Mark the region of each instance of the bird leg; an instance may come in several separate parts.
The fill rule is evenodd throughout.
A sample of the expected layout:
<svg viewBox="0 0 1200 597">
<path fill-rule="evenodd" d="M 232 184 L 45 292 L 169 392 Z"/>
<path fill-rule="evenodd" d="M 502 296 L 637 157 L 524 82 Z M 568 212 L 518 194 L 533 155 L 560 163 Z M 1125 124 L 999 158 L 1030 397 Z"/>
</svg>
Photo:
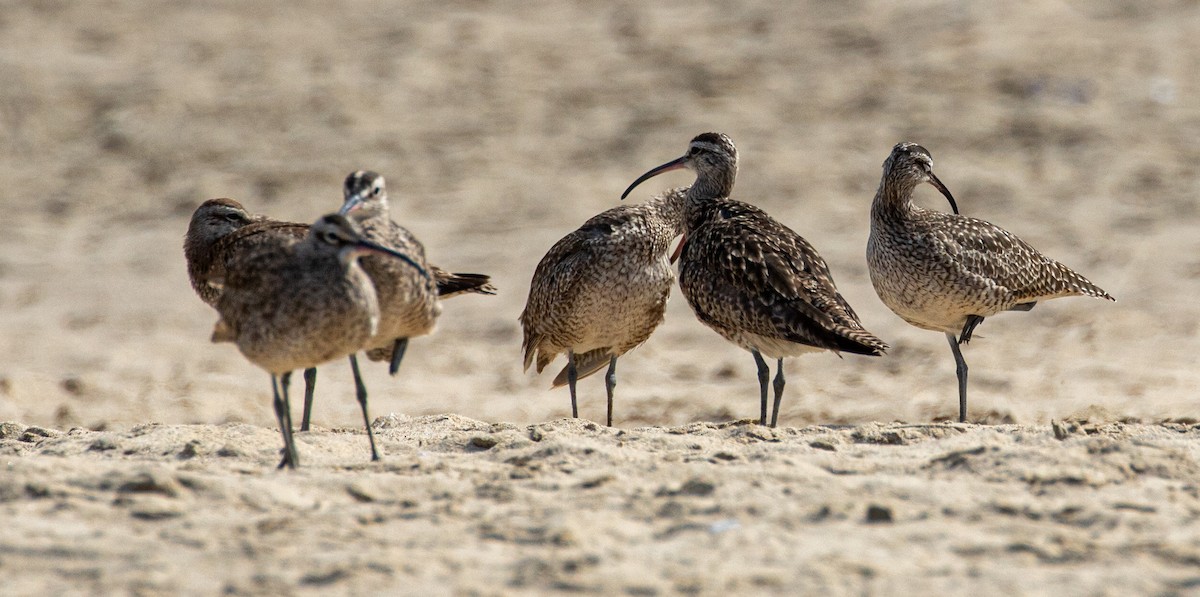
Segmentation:
<svg viewBox="0 0 1200 597">
<path fill-rule="evenodd" d="M 768 392 L 769 370 L 768 366 L 757 349 L 752 351 L 757 367 L 758 379 L 760 386 L 760 425 L 767 425 Z"/>
<path fill-rule="evenodd" d="M 970 342 L 974 330 L 978 325 L 984 321 L 984 317 L 976 315 L 968 315 L 965 322 L 958 341 L 959 344 L 965 344 Z"/>
<path fill-rule="evenodd" d="M 572 412 L 572 418 L 578 418 L 577 400 L 576 391 L 576 384 L 578 377 L 574 352 L 568 349 L 568 374 L 567 378 L 570 392 Z"/>
<path fill-rule="evenodd" d="M 408 338 L 397 338 L 394 342 L 393 350 L 389 368 L 389 375 L 395 376 L 398 371 L 401 362 L 404 356 L 408 343 Z"/>
<path fill-rule="evenodd" d="M 607 426 L 612 427 L 613 421 L 613 403 L 614 389 L 616 385 L 616 368 L 617 356 L 612 356 L 610 360 L 610 364 L 605 377 L 607 396 L 608 400 L 607 411 Z"/>
<path fill-rule="evenodd" d="M 290 379 L 290 372 L 282 374 L 282 380 L 273 375 L 271 376 L 274 399 L 274 407 L 284 442 L 283 457 L 277 468 L 289 468 L 294 469 L 299 465 L 298 456 L 293 439 L 290 417 L 290 408 L 288 402 L 287 390 Z"/>
<path fill-rule="evenodd" d="M 294 438 L 294 429 L 290 409 L 290 388 L 291 372 L 289 371 L 280 376 L 280 383 L 286 407 L 285 412 L 285 416 L 287 421 L 289 432 Z"/>
<path fill-rule="evenodd" d="M 356 356 L 352 353 L 349 357 L 356 386 L 356 396 L 361 408 L 363 416 L 365 428 L 369 439 L 372 461 L 379 461 L 380 457 L 377 450 L 370 418 L 368 413 L 367 396 L 367 391 L 362 380 Z"/>
<path fill-rule="evenodd" d="M 774 403 L 770 427 L 776 427 L 778 414 L 780 409 L 782 395 L 785 384 L 784 374 L 783 359 L 779 358 L 777 361 L 777 373 L 774 380 Z"/>
<path fill-rule="evenodd" d="M 305 390 L 304 405 L 302 421 L 300 431 L 305 432 L 310 431 L 310 423 L 317 373 L 317 368 L 309 368 L 304 370 Z"/>
<path fill-rule="evenodd" d="M 956 363 L 956 370 L 959 386 L 959 422 L 966 422 L 967 404 L 967 380 L 968 368 L 960 349 L 959 344 L 952 333 L 945 333 L 953 353 Z"/>
</svg>

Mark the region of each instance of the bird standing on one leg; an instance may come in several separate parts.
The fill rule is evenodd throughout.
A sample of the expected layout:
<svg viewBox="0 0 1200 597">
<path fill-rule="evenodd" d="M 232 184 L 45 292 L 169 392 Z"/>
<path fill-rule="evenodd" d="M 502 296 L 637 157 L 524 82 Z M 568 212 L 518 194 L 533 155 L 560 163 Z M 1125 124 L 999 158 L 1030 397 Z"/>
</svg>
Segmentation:
<svg viewBox="0 0 1200 597">
<path fill-rule="evenodd" d="M 686 193 L 684 212 L 685 231 L 680 260 L 680 288 L 699 320 L 723 337 L 754 355 L 760 386 L 760 424 L 767 425 L 769 368 L 762 355 L 777 360 L 771 427 L 776 425 L 784 387 L 783 358 L 823 350 L 880 356 L 888 346 L 863 328 L 852 308 L 838 292 L 824 260 L 806 240 L 758 208 L 729 198 L 737 173 L 737 150 L 726 135 L 706 132 L 692 139 L 686 155 L 648 171 L 629 186 L 623 197 L 643 181 L 667 171 L 685 168 L 695 171 L 696 180 Z"/>
<path fill-rule="evenodd" d="M 344 202 L 338 213 L 352 219 L 359 226 L 364 239 L 407 255 L 418 264 L 420 268 L 411 268 L 382 256 L 364 256 L 361 261 L 363 269 L 373 284 L 379 299 L 380 316 L 378 328 L 358 349 L 365 349 L 370 361 L 389 361 L 389 374 L 396 375 L 410 338 L 433 333 L 441 308 L 437 298 L 437 286 L 433 276 L 425 274 L 429 269 L 423 245 L 408 231 L 391 221 L 383 177 L 371 172 L 359 171 L 348 176 L 344 184 Z M 364 423 L 369 430 L 371 423 L 366 410 L 366 387 L 361 381 L 356 355 L 357 349 L 349 354 L 355 376 L 357 395 L 363 410 Z"/>
<path fill-rule="evenodd" d="M 556 242 L 539 263 L 532 278 L 528 300 L 520 318 L 524 332 L 523 346 L 525 371 L 536 359 L 536 371 L 540 372 L 563 351 L 567 353 L 568 364 L 555 379 L 552 387 L 569 386 L 573 417 L 578 417 L 576 382 L 608 365 L 605 381 L 608 401 L 607 424 L 612 427 L 617 358 L 646 341 L 661 322 L 675 276 L 668 258 L 671 240 L 681 232 L 683 190 L 675 189 L 643 204 L 615 207 L 587 220 L 581 227 Z"/>
<path fill-rule="evenodd" d="M 920 145 L 904 142 L 896 145 L 884 163 L 881 182 L 871 206 L 871 232 L 867 247 L 867 257 L 872 284 L 883 303 L 910 325 L 944 333 L 955 357 L 959 392 L 959 422 L 966 422 L 967 367 L 959 345 L 969 342 L 973 331 L 985 318 L 1006 311 L 1029 311 L 1039 301 L 1068 296 L 1087 296 L 1115 300 L 1108 293 L 1064 265 L 1045 256 L 1013 234 L 986 221 L 959 215 L 957 204 L 947 187 L 933 174 L 931 153 Z M 924 209 L 911 202 L 914 190 L 921 184 L 930 183 L 949 200 L 953 214 Z"/>
<path fill-rule="evenodd" d="M 377 332 L 364 346 L 370 361 L 389 361 L 389 374 L 394 376 L 398 371 L 410 338 L 432 333 L 442 309 L 438 300 L 466 292 L 495 294 L 488 275 L 450 273 L 426 262 L 423 246 L 411 232 L 391 220 L 389 202 L 384 178 L 375 172 L 359 170 L 348 175 L 343 186 L 344 203 L 338 212 L 354 220 L 361 228 L 364 238 L 410 256 L 432 275 L 416 275 L 413 270 L 383 256 L 367 256 L 362 259 L 362 266 L 374 284 L 379 298 L 381 318 Z M 359 377 L 357 359 L 352 353 L 351 360 L 366 426 L 371 426 L 365 410 L 366 390 Z"/>
<path fill-rule="evenodd" d="M 355 352 L 375 333 L 380 316 L 375 288 L 358 263 L 359 256 L 370 253 L 383 254 L 402 263 L 421 276 L 427 276 L 421 265 L 406 255 L 365 240 L 348 220 L 338 215 L 328 215 L 313 223 L 305 240 L 286 246 L 267 246 L 242 253 L 225 264 L 224 288 L 216 307 L 221 316 L 213 332 L 213 342 L 233 341 L 248 360 L 271 374 L 275 409 L 285 446 L 281 467 L 298 467 L 299 461 L 293 438 L 287 388 L 292 370 L 311 367 Z M 373 433 L 368 425 L 368 437 L 374 447 Z"/>
</svg>

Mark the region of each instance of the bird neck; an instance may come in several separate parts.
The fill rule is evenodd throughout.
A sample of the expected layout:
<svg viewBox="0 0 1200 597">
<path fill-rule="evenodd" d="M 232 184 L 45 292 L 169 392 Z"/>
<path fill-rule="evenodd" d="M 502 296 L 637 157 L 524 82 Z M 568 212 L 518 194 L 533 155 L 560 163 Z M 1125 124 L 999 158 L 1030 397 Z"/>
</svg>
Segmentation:
<svg viewBox="0 0 1200 597">
<path fill-rule="evenodd" d="M 192 234 L 189 229 L 189 234 L 185 238 L 184 248 L 185 260 L 188 266 L 189 272 L 194 278 L 198 275 L 208 270 L 213 260 L 213 250 L 216 243 L 203 240 Z"/>
<path fill-rule="evenodd" d="M 693 184 L 687 191 L 687 196 L 690 201 L 701 201 L 705 200 L 727 198 L 731 195 L 736 177 L 736 168 L 714 172 L 706 172 L 698 176 Z"/>
<path fill-rule="evenodd" d="M 736 175 L 736 168 L 715 174 L 709 173 L 698 176 L 696 180 L 686 193 L 684 213 L 686 219 L 690 221 L 693 217 L 707 205 L 713 202 L 728 198 L 731 194 Z"/>
<path fill-rule="evenodd" d="M 660 196 L 655 197 L 652 201 L 660 218 L 674 226 L 677 234 L 682 232 L 688 187 L 681 187 L 668 190 Z"/>
<path fill-rule="evenodd" d="M 355 246 L 347 246 L 337 249 L 337 260 L 343 271 L 352 271 L 359 268 L 359 258 L 366 253 Z"/>
<path fill-rule="evenodd" d="M 912 196 L 916 186 L 899 181 L 890 180 L 885 177 L 881 182 L 873 201 L 871 213 L 873 219 L 892 219 L 903 218 L 909 215 L 915 207 L 912 201 Z"/>
</svg>

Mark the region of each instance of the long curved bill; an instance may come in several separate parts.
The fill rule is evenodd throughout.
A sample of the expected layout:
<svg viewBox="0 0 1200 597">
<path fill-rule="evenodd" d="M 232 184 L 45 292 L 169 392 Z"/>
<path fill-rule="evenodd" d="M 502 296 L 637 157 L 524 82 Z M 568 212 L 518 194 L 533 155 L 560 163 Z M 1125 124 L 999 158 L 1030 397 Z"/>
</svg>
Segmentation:
<svg viewBox="0 0 1200 597">
<path fill-rule="evenodd" d="M 624 192 L 621 196 L 622 201 L 630 194 L 633 189 L 646 180 L 665 172 L 686 168 L 687 156 L 683 156 L 652 169 L 641 176 L 632 183 Z"/>
<path fill-rule="evenodd" d="M 669 259 L 669 263 L 674 264 L 679 258 L 684 248 L 687 238 L 685 233 L 680 239 L 677 246 L 671 255 Z"/>
<path fill-rule="evenodd" d="M 408 256 L 400 252 L 366 240 L 358 240 L 354 245 L 357 249 L 389 256 L 400 259 L 419 272 L 424 278 L 429 279 L 429 275 L 427 271 Z"/>
<path fill-rule="evenodd" d="M 952 208 L 954 214 L 958 214 L 960 213 L 956 203 L 952 195 L 946 186 L 931 172 L 929 175 L 930 184 L 933 186 L 947 198 Z"/>
<path fill-rule="evenodd" d="M 360 193 L 346 198 L 343 204 L 337 213 L 344 216 L 350 212 L 361 207 L 364 201 L 364 195 Z"/>
</svg>

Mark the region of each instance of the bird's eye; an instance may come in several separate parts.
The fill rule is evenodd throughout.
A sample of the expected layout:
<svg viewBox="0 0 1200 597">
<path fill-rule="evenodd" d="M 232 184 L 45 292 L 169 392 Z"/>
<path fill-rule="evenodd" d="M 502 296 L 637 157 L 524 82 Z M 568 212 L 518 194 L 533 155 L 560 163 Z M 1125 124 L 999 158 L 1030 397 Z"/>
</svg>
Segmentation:
<svg viewBox="0 0 1200 597">
<path fill-rule="evenodd" d="M 339 238 L 336 233 L 327 231 L 322 234 L 322 238 L 323 242 L 333 245 L 339 243 Z"/>
<path fill-rule="evenodd" d="M 381 191 L 381 187 L 373 187 L 371 193 L 372 196 L 378 196 Z"/>
</svg>

